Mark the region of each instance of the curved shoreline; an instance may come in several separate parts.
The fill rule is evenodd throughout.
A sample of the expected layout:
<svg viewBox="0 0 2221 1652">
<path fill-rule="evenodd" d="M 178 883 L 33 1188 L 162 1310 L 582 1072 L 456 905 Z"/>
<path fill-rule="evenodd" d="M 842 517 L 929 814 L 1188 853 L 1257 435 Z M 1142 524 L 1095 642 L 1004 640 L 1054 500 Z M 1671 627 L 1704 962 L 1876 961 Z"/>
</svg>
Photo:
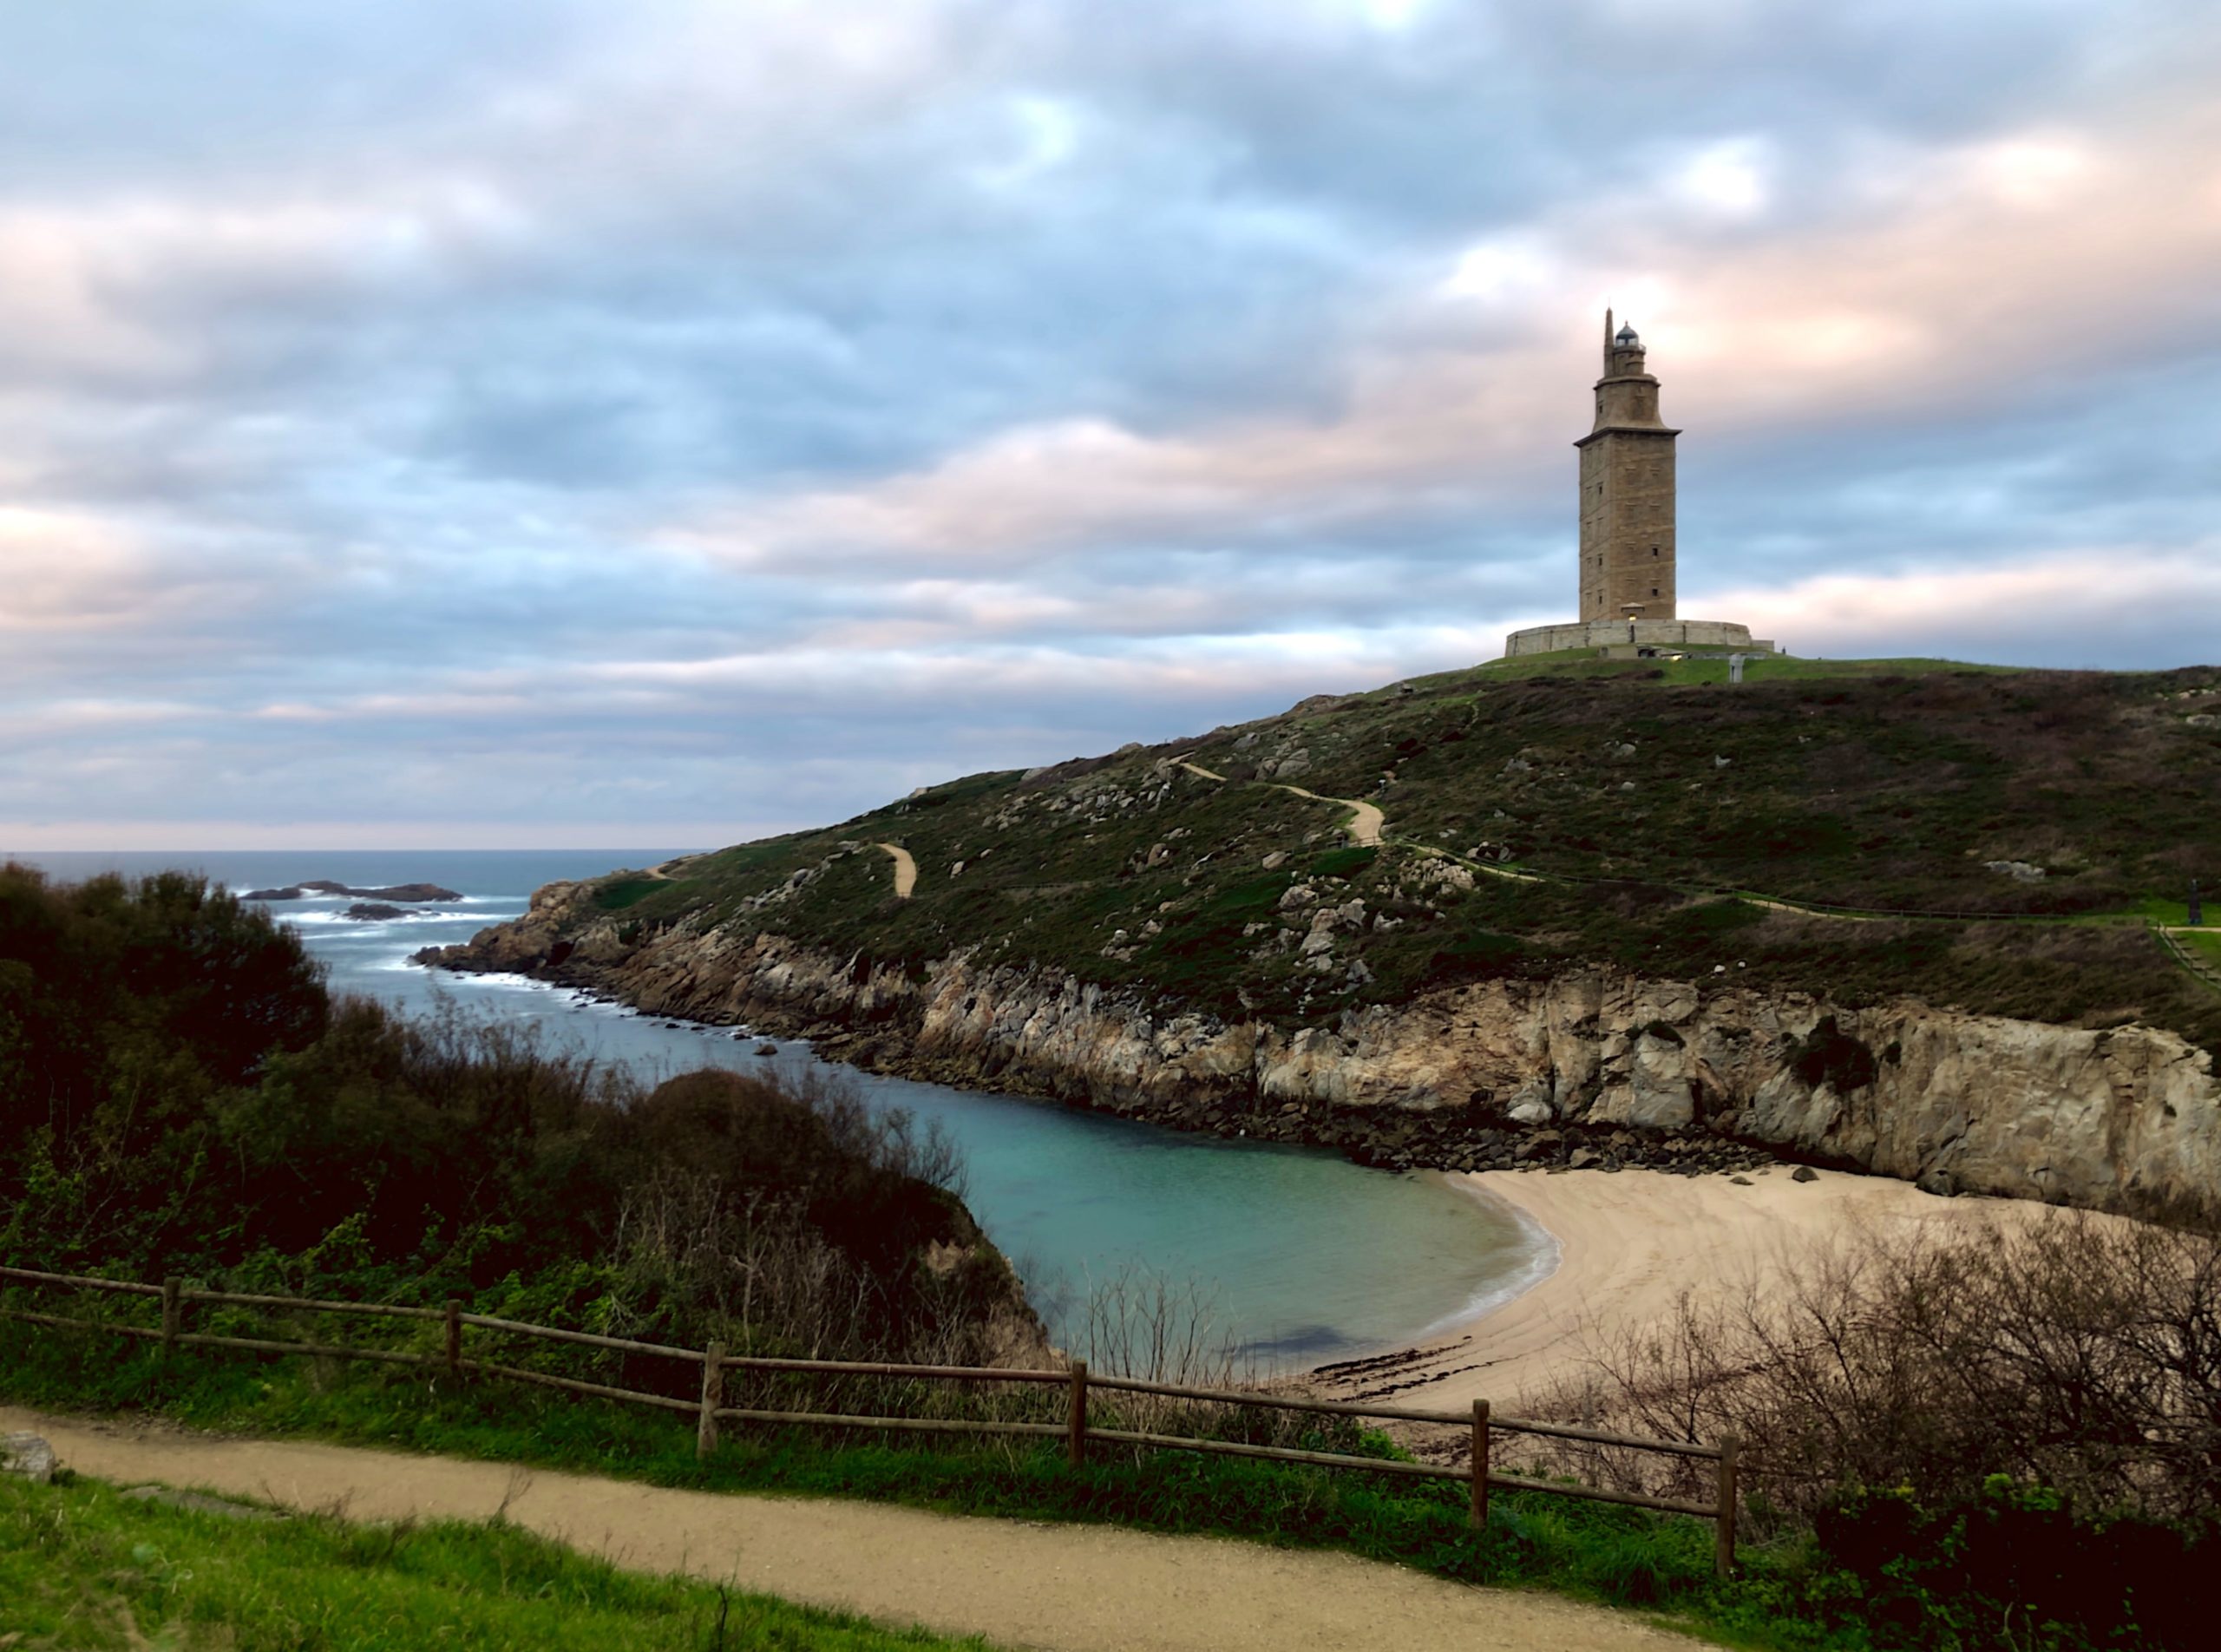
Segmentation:
<svg viewBox="0 0 2221 1652">
<path fill-rule="evenodd" d="M 1520 1203 L 1474 1186 L 1475 1176 L 1451 1171 L 1430 1172 L 1458 1194 L 1510 1217 L 1519 1229 L 1528 1246 L 1528 1257 L 1517 1276 L 1491 1283 L 1460 1308 L 1442 1315 L 1386 1352 L 1396 1353 L 1425 1346 L 1471 1327 L 1526 1295 L 1545 1287 L 1563 1262 L 1563 1246 L 1557 1236 Z"/>
<path fill-rule="evenodd" d="M 1484 1397 L 1509 1410 L 1580 1369 L 1595 1347 L 1618 1340 L 1671 1313 L 1685 1293 L 1699 1304 L 1723 1301 L 1749 1288 L 1759 1288 L 1810 1247 L 1864 1231 L 1937 1223 L 1949 1229 L 2001 1222 L 2127 1221 L 2015 1199 L 1935 1196 L 1894 1178 L 1825 1171 L 1802 1183 L 1779 1165 L 1739 1180 L 1636 1170 L 1454 1173 L 1450 1179 L 1471 1196 L 1495 1203 L 1546 1234 L 1556 1247 L 1556 1264 L 1519 1291 L 1482 1306 L 1390 1355 L 1316 1372 L 1313 1384 L 1329 1398 L 1394 1398 L 1395 1403 L 1458 1408 Z"/>
</svg>

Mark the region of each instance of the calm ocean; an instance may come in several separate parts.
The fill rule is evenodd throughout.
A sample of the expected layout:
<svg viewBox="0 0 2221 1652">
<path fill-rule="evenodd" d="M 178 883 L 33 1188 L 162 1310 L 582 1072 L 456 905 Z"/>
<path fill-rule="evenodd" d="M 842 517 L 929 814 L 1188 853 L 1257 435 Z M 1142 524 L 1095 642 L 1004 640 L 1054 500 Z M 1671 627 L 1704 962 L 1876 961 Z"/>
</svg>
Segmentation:
<svg viewBox="0 0 2221 1652">
<path fill-rule="evenodd" d="M 1356 1167 L 1327 1152 L 1189 1136 L 1054 1105 L 867 1074 L 852 1075 L 868 1100 L 941 1121 L 966 1150 L 968 1205 L 1019 1269 L 1052 1331 L 1088 1285 L 1136 1263 L 1208 1293 L 1218 1322 L 1270 1366 L 1303 1366 L 1395 1346 L 1528 1283 L 1543 1265 L 1548 1243 L 1507 1211 L 1466 1196 L 1437 1176 L 1400 1176 Z M 344 897 L 288 902 L 274 908 L 298 928 L 337 991 L 370 993 L 411 1011 L 451 1002 L 469 1013 L 537 1024 L 547 1036 L 656 1078 L 710 1064 L 746 1069 L 822 1069 L 803 1041 L 784 1040 L 769 1059 L 727 1029 L 676 1027 L 520 978 L 437 975 L 405 961 L 418 947 L 463 940 L 483 926 L 522 914 L 530 891 L 548 882 L 657 863 L 676 849 L 585 851 L 43 853 L 13 856 L 69 881 L 109 870 L 135 875 L 174 867 L 200 872 L 239 891 L 326 878 L 364 888 L 426 881 L 462 892 L 464 901 L 381 923 L 345 920 Z"/>
</svg>

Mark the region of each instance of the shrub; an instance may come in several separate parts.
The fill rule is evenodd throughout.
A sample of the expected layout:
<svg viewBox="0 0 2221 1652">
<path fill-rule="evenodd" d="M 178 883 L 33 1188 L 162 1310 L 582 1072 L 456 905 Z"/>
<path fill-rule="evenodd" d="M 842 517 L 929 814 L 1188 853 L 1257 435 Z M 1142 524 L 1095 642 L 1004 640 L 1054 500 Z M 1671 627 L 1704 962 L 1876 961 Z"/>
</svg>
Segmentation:
<svg viewBox="0 0 2221 1652">
<path fill-rule="evenodd" d="M 1807 1037 L 1791 1046 L 1789 1066 L 1805 1084 L 1816 1089 L 1824 1083 L 1831 1085 L 1838 1092 L 1847 1093 L 1872 1085 L 1879 1072 L 1873 1052 L 1862 1042 L 1841 1031 L 1835 1015 L 1823 1016 Z"/>
<path fill-rule="evenodd" d="M 1741 1437 L 1772 1520 L 1807 1526 L 1859 1488 L 1903 1487 L 1925 1507 L 1948 1509 L 1984 1496 L 1993 1476 L 2056 1489 L 2084 1520 L 2121 1516 L 2196 1524 L 2221 1506 L 2221 1241 L 2208 1234 L 2079 1213 L 2026 1229 L 1999 1221 L 1945 1235 L 1922 1225 L 1781 1256 L 1725 1300 L 1707 1307 L 1685 1298 L 1673 1314 L 1595 1349 L 1585 1375 L 1536 1400 L 1549 1414 L 1608 1417 L 1632 1433 L 1686 1438 Z"/>
</svg>

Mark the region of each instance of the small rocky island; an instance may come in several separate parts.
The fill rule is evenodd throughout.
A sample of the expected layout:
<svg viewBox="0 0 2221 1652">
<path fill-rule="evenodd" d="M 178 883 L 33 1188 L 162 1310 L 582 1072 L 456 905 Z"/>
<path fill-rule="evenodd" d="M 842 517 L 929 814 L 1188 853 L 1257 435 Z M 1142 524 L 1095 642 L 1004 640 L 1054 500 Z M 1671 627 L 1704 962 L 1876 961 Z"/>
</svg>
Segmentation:
<svg viewBox="0 0 2221 1652">
<path fill-rule="evenodd" d="M 299 900 L 310 894 L 347 896 L 359 900 L 390 903 L 427 903 L 456 901 L 463 898 L 459 892 L 424 882 L 373 888 L 352 887 L 336 881 L 313 880 L 280 888 L 249 890 L 242 898 L 250 901 L 273 902 Z M 371 915 L 357 908 L 348 913 L 349 917 Z M 397 911 L 376 915 L 401 915 Z"/>
</svg>

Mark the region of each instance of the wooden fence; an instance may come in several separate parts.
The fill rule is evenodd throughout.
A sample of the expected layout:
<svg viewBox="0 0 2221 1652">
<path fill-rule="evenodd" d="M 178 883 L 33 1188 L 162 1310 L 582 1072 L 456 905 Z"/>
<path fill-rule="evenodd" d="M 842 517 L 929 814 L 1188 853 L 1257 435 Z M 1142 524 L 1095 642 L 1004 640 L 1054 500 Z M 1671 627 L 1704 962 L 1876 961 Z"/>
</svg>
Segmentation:
<svg viewBox="0 0 2221 1652">
<path fill-rule="evenodd" d="M 1469 1525 L 1484 1528 L 1492 1489 L 1541 1493 L 1705 1518 L 1715 1522 L 1715 1565 L 1723 1577 L 1733 1569 L 1738 1499 L 1737 1444 L 1731 1435 L 1713 1444 L 1634 1438 L 1593 1429 L 1494 1415 L 1489 1400 L 1475 1400 L 1469 1413 L 1298 1398 L 1091 1374 L 1084 1360 L 1057 1371 L 790 1359 L 731 1354 L 718 1342 L 698 1350 L 546 1327 L 466 1312 L 457 1298 L 430 1308 L 203 1290 L 172 1277 L 157 1285 L 0 1267 L 0 1282 L 159 1299 L 159 1325 L 143 1326 L 0 1307 L 0 1318 L 155 1341 L 164 1348 L 201 1347 L 413 1366 L 464 1375 L 493 1377 L 692 1415 L 699 1458 L 714 1452 L 724 1422 L 1062 1439 L 1071 1466 L 1084 1466 L 1091 1441 L 1228 1455 L 1405 1477 L 1464 1481 L 1470 1485 Z M 1468 1468 L 1097 1426 L 1089 1419 L 1091 1394 L 1121 1393 L 1341 1418 L 1442 1425 L 1471 1431 L 1471 1465 Z M 1065 1389 L 1065 1420 L 1054 1423 L 776 1410 L 725 1405 L 725 1375 L 730 1370 L 866 1376 L 914 1380 L 1043 1385 Z M 1715 1498 L 1707 1502 L 1653 1497 L 1569 1483 L 1497 1474 L 1491 1468 L 1491 1439 L 1498 1434 L 1520 1434 L 1713 1461 Z M 466 1356 L 463 1334 L 468 1328 L 681 1362 L 700 1371 L 699 1399 L 645 1393 Z M 187 1332 L 186 1312 L 195 1304 L 436 1322 L 443 1331 L 441 1354 Z"/>
<path fill-rule="evenodd" d="M 2166 927 L 2155 921 L 2151 927 L 2163 946 L 2175 961 L 2210 987 L 2221 989 L 2221 970 L 2180 941 Z"/>
</svg>

